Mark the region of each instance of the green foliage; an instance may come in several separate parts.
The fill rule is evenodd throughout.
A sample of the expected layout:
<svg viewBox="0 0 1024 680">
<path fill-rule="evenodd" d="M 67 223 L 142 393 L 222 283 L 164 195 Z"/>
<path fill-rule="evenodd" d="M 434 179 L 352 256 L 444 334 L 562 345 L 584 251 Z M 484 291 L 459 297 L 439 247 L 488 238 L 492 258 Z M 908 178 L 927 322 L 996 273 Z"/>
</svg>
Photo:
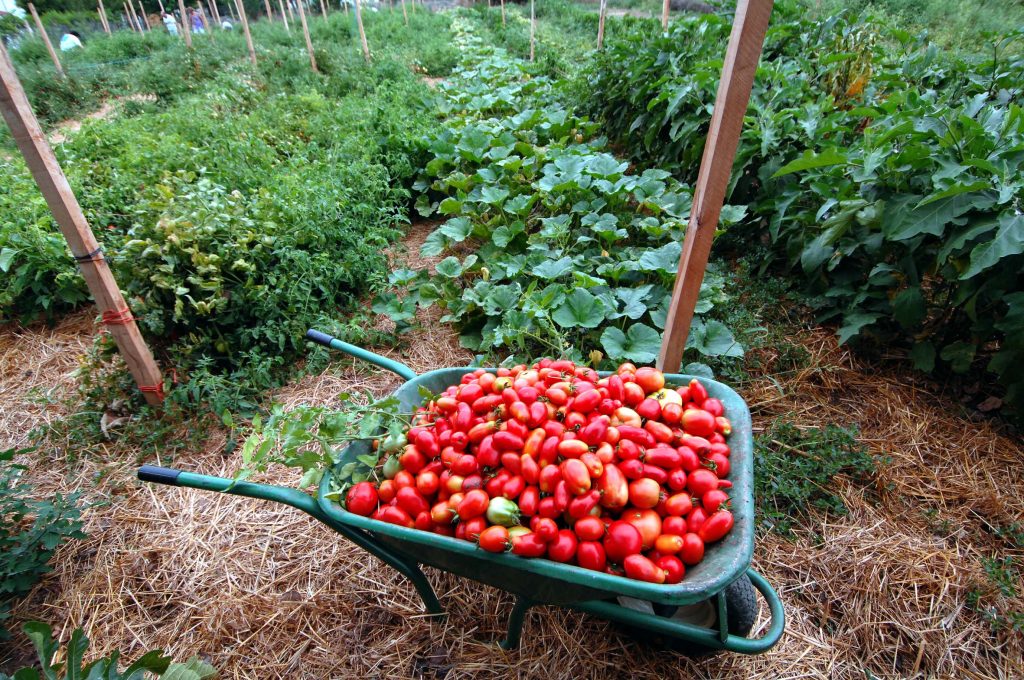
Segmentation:
<svg viewBox="0 0 1024 680">
<path fill-rule="evenodd" d="M 11 601 L 27 594 L 43 575 L 52 570 L 48 563 L 57 548 L 69 538 L 83 538 L 76 495 L 66 496 L 58 493 L 45 500 L 36 500 L 31 497 L 31 487 L 19 480 L 24 467 L 12 462 L 15 455 L 24 451 L 10 450 L 0 451 L 0 624 L 6 619 Z M 0 625 L 0 640 L 8 636 L 6 630 Z"/>
<path fill-rule="evenodd" d="M 762 433 L 755 437 L 754 463 L 755 477 L 755 496 L 760 523 L 766 528 L 785 536 L 792 536 L 795 524 L 812 510 L 840 515 L 847 513 L 841 495 L 836 492 L 834 481 L 837 476 L 846 476 L 859 483 L 868 483 L 875 471 L 876 461 L 857 440 L 855 430 L 831 425 L 821 428 L 802 428 L 780 421 L 776 421 Z"/>
<path fill-rule="evenodd" d="M 770 27 L 736 160 L 729 201 L 747 206 L 748 224 L 727 234 L 727 242 L 744 250 L 763 241 L 770 244 L 758 273 L 781 270 L 802 281 L 822 321 L 835 320 L 841 341 L 869 339 L 888 347 L 903 345 L 916 366 L 924 370 L 992 372 L 1002 379 L 1008 402 L 1022 402 L 1021 372 L 1012 369 L 1024 358 L 1024 291 L 1020 274 L 1024 267 L 1024 223 L 1019 214 L 1024 191 L 1021 169 L 1024 122 L 1020 104 L 1024 65 L 1018 32 L 992 42 L 988 57 L 969 59 L 941 53 L 925 39 L 844 15 L 815 23 L 798 17 L 791 2 L 778 4 Z M 597 59 L 585 82 L 592 95 L 587 106 L 638 162 L 670 170 L 680 177 L 692 180 L 698 167 L 720 69 L 721 50 L 730 30 L 728 17 L 706 15 L 678 19 L 667 37 L 639 32 L 612 42 Z"/>
<path fill-rule="evenodd" d="M 195 657 L 184 663 L 174 662 L 159 650 L 149 651 L 122 671 L 119 666 L 120 652 L 115 650 L 110 656 L 101 658 L 85 664 L 84 658 L 90 642 L 80 627 L 72 632 L 65 654 L 66 662 L 54 663 L 54 659 L 59 653 L 59 643 L 53 639 L 51 626 L 38 622 L 28 622 L 23 629 L 34 645 L 38 654 L 41 672 L 34 668 L 23 668 L 10 677 L 0 672 L 0 680 L 144 680 L 151 673 L 167 680 L 206 680 L 216 677 L 216 669 Z"/>
<path fill-rule="evenodd" d="M 536 74 L 527 63 L 482 45 L 467 22 L 458 26 L 465 62 L 442 88 L 450 127 L 431 136 L 428 148 L 431 156 L 414 188 L 423 192 L 416 201 L 422 215 L 440 214 L 449 218 L 426 239 L 421 252 L 426 258 L 456 251 L 437 265 L 437 277 L 403 271 L 392 274 L 392 284 L 410 291 L 403 299 L 393 294 L 379 297 L 374 308 L 402 324 L 412 318 L 416 305 L 442 304 L 448 313 L 443 319 L 460 327 L 462 345 L 483 353 L 509 352 L 524 358 L 542 351 L 581 360 L 591 348 L 601 347 L 610 360 L 650 363 L 657 355 L 681 248 L 679 244 L 689 212 L 691 192 L 664 171 L 652 169 L 636 175 L 607 150 L 594 125 L 551 101 L 554 82 Z M 721 322 L 697 320 L 688 346 L 704 356 L 740 356 L 743 350 Z M 704 314 L 724 299 L 721 277 L 713 273 L 706 280 L 698 312 Z M 726 215 L 740 216 L 742 211 L 727 210 Z"/>
</svg>

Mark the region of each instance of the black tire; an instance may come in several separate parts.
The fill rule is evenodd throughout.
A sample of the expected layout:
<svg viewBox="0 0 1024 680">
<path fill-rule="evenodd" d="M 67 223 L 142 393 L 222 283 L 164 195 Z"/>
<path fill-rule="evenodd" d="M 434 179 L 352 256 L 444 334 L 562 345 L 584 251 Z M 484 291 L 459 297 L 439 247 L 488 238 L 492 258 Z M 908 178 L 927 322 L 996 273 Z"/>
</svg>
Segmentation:
<svg viewBox="0 0 1024 680">
<path fill-rule="evenodd" d="M 743 575 L 724 590 L 729 634 L 746 637 L 752 629 L 758 613 L 756 590 L 747 576 Z M 690 656 L 702 656 L 716 653 L 720 650 L 699 645 L 682 639 L 665 636 L 651 631 L 630 626 L 622 626 L 630 636 L 649 645 L 678 652 Z M 673 617 L 680 607 L 651 603 L 645 603 L 650 605 L 656 616 Z M 707 627 L 718 630 L 717 603 L 712 598 L 708 603 L 709 610 L 713 613 L 713 619 Z"/>
</svg>

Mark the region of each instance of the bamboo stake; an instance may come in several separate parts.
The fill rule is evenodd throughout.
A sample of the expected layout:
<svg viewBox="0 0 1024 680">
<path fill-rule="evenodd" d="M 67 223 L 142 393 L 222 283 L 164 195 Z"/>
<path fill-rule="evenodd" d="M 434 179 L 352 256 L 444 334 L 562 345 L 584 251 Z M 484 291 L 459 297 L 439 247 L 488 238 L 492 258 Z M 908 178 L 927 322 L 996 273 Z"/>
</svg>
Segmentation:
<svg viewBox="0 0 1024 680">
<path fill-rule="evenodd" d="M 322 13 L 323 18 L 327 19 L 327 13 L 326 6 L 324 0 L 320 0 L 321 11 Z"/>
<path fill-rule="evenodd" d="M 268 21 L 273 21 L 273 15 L 271 10 L 271 6 L 269 0 L 264 0 L 265 5 L 265 9 Z"/>
<path fill-rule="evenodd" d="M 691 211 L 657 365 L 659 369 L 669 373 L 678 373 L 728 184 L 745 115 L 774 0 L 739 0 L 720 80 L 697 182 L 694 191 Z"/>
<path fill-rule="evenodd" d="M 49 54 L 53 62 L 58 75 L 62 78 L 66 78 L 65 72 L 41 21 L 33 3 L 29 1 L 28 6 L 38 30 L 43 40 Z"/>
<path fill-rule="evenodd" d="M 97 306 L 105 318 L 111 317 L 107 327 L 113 337 L 126 364 L 148 403 L 154 405 L 162 403 L 162 375 L 135 322 L 105 259 L 101 255 L 100 247 L 34 114 L 4 46 L 0 41 L 0 110 L 26 162 L 73 254 L 79 259 L 82 275 Z"/>
<path fill-rule="evenodd" d="M 669 21 L 670 7 L 670 0 L 663 0 L 662 17 L 662 26 L 663 30 L 667 30 Z"/>
<path fill-rule="evenodd" d="M 362 20 L 360 8 L 361 4 L 360 0 L 355 0 L 355 14 L 358 30 L 360 37 L 365 60 L 370 63 L 371 57 Z"/>
<path fill-rule="evenodd" d="M 597 49 L 599 50 L 603 49 L 603 42 L 605 26 L 607 4 L 607 0 L 600 0 L 599 20 L 597 44 Z"/>
<path fill-rule="evenodd" d="M 130 4 L 129 0 L 125 0 L 123 3 L 123 8 L 126 14 L 128 22 L 134 32 L 141 32 L 137 23 L 134 12 Z"/>
<path fill-rule="evenodd" d="M 531 19 L 530 32 L 530 53 L 529 58 L 530 62 L 533 62 L 535 58 L 535 35 L 536 23 L 534 5 L 534 0 L 530 0 L 530 15 Z"/>
<path fill-rule="evenodd" d="M 184 0 L 178 0 L 179 10 L 183 27 L 183 33 L 186 46 L 188 49 L 192 49 L 191 27 L 191 23 L 187 14 L 186 9 L 184 4 Z"/>
<path fill-rule="evenodd" d="M 280 10 L 282 17 L 283 22 L 287 31 L 290 35 L 290 30 L 289 23 L 287 15 L 285 11 L 284 4 L 283 0 L 278 0 Z"/>
<path fill-rule="evenodd" d="M 406 4 L 405 0 L 401 0 L 401 4 L 403 15 L 405 25 L 408 26 L 409 22 Z"/>
<path fill-rule="evenodd" d="M 236 4 L 235 8 L 239 14 L 239 18 L 242 24 L 247 46 L 250 56 L 250 60 L 254 67 L 257 65 L 257 61 L 245 10 L 242 0 L 234 0 Z"/>
<path fill-rule="evenodd" d="M 135 8 L 133 0 L 127 0 L 126 3 L 132 19 L 140 34 L 144 34 L 145 32 L 141 21 Z"/>
<path fill-rule="evenodd" d="M 107 35 L 111 35 L 111 31 L 104 7 L 103 0 L 98 0 L 98 11 L 104 30 Z"/>
<path fill-rule="evenodd" d="M 319 73 L 316 61 L 303 5 L 305 0 L 299 0 L 297 5 L 303 31 L 305 42 L 311 65 L 312 70 L 316 73 Z"/>
<path fill-rule="evenodd" d="M 142 0 L 138 0 L 138 8 L 140 15 L 142 24 L 147 32 L 151 32 L 152 28 L 149 22 L 148 17 L 142 4 Z"/>
</svg>

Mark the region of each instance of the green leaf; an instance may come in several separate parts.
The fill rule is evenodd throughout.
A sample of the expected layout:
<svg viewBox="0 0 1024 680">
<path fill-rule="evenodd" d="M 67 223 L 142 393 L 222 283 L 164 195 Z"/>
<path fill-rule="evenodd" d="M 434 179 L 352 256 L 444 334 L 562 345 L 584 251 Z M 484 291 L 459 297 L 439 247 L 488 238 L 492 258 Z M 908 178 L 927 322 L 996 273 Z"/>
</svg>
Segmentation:
<svg viewBox="0 0 1024 680">
<path fill-rule="evenodd" d="M 472 223 L 467 217 L 458 217 L 447 221 L 437 230 L 442 234 L 449 238 L 451 241 L 456 243 L 464 241 L 472 232 Z"/>
<path fill-rule="evenodd" d="M 594 295 L 583 289 L 577 288 L 568 296 L 563 304 L 557 308 L 552 315 L 552 319 L 561 326 L 565 328 L 579 327 L 588 328 L 595 328 L 605 319 L 604 305 Z"/>
<path fill-rule="evenodd" d="M 125 680 L 137 678 L 140 680 L 144 677 L 144 673 L 148 671 L 159 674 L 169 670 L 171 663 L 171 658 L 164 655 L 161 650 L 153 650 L 148 652 L 124 670 L 124 676 Z M 195 680 L 186 676 L 179 676 L 179 680 L 183 678 L 186 680 Z M 163 678 L 169 677 L 164 674 Z"/>
<path fill-rule="evenodd" d="M 0 272 L 7 273 L 18 251 L 8 247 L 4 247 L 0 252 Z"/>
<path fill-rule="evenodd" d="M 805 151 L 801 157 L 785 165 L 773 174 L 772 178 L 780 177 L 792 173 L 815 168 L 844 164 L 848 162 L 845 154 L 834 148 L 830 148 L 819 154 L 815 154 L 809 150 Z"/>
<path fill-rule="evenodd" d="M 58 644 L 52 637 L 52 630 L 47 624 L 35 621 L 30 621 L 23 626 L 23 630 L 35 647 L 40 663 L 43 675 L 46 680 L 57 680 L 57 670 L 51 665 L 51 661 L 54 657 L 58 649 Z"/>
<path fill-rule="evenodd" d="M 483 202 L 493 205 L 499 205 L 508 197 L 509 191 L 505 188 L 488 185 L 483 187 L 481 191 L 481 198 Z"/>
<path fill-rule="evenodd" d="M 914 345 L 909 354 L 909 357 L 912 361 L 915 368 L 925 372 L 930 372 L 934 369 L 936 356 L 936 351 L 934 345 L 929 341 L 924 341 Z"/>
<path fill-rule="evenodd" d="M 454 279 L 461 275 L 463 270 L 462 266 L 458 258 L 454 256 L 449 256 L 435 265 L 435 269 L 437 273 L 448 278 Z"/>
<path fill-rule="evenodd" d="M 645 251 L 641 256 L 639 260 L 641 270 L 656 271 L 668 274 L 675 274 L 677 269 L 682 249 L 682 245 L 677 242 L 671 242 L 660 248 Z"/>
<path fill-rule="evenodd" d="M 657 358 L 661 344 L 661 335 L 654 329 L 641 323 L 631 325 L 625 334 L 616 327 L 608 327 L 602 334 L 600 340 L 602 346 L 610 358 L 616 361 L 628 360 L 641 364 L 650 364 Z"/>
<path fill-rule="evenodd" d="M 161 677 L 164 680 L 206 680 L 214 678 L 217 674 L 216 668 L 194 657 L 184 664 L 178 663 L 172 663 L 167 669 Z"/>
<path fill-rule="evenodd" d="M 957 373 L 966 373 L 970 368 L 975 356 L 976 348 L 974 344 L 964 341 L 957 341 L 943 347 L 940 356 L 943 360 L 949 362 L 953 371 Z"/>
<path fill-rule="evenodd" d="M 968 194 L 960 194 L 941 199 L 910 211 L 898 222 L 886 224 L 887 237 L 893 240 L 906 240 L 922 234 L 929 234 L 937 236 L 942 236 L 948 223 L 978 206 L 979 196 Z"/>
<path fill-rule="evenodd" d="M 903 290 L 894 297 L 892 303 L 895 320 L 907 329 L 917 326 L 925 318 L 927 311 L 924 298 L 918 286 L 912 286 Z"/>
<path fill-rule="evenodd" d="M 615 289 L 614 293 L 617 298 L 623 302 L 624 307 L 620 315 L 632 319 L 638 319 L 644 315 L 648 309 L 645 301 L 649 295 L 653 287 L 652 285 L 648 284 L 634 288 L 619 288 Z"/>
<path fill-rule="evenodd" d="M 699 319 L 695 319 L 687 340 L 687 347 L 695 349 L 706 356 L 715 357 L 723 356 L 730 357 L 743 357 L 743 347 L 738 343 L 730 330 L 723 323 L 712 319 L 703 324 Z"/>
<path fill-rule="evenodd" d="M 573 268 L 573 260 L 569 257 L 563 257 L 556 260 L 546 260 L 534 268 L 533 275 L 547 279 L 555 279 L 568 273 Z"/>
<path fill-rule="evenodd" d="M 714 374 L 712 369 L 705 364 L 697 362 L 691 362 L 682 367 L 681 371 L 683 374 L 710 379 L 714 379 Z"/>
<path fill-rule="evenodd" d="M 980 244 L 971 251 L 970 265 L 964 273 L 960 275 L 960 279 L 968 279 L 994 266 L 1004 258 L 1021 254 L 1024 250 L 1024 216 L 1020 215 L 1006 214 L 999 218 L 999 229 L 992 241 Z"/>
<path fill-rule="evenodd" d="M 845 315 L 843 319 L 843 324 L 838 331 L 839 344 L 845 344 L 852 337 L 858 334 L 865 327 L 875 322 L 881 315 L 877 313 L 872 313 L 860 311 L 855 311 Z"/>
<path fill-rule="evenodd" d="M 439 255 L 448 247 L 449 242 L 439 228 L 429 234 L 422 245 L 420 251 L 421 255 L 425 257 L 433 257 Z"/>
</svg>

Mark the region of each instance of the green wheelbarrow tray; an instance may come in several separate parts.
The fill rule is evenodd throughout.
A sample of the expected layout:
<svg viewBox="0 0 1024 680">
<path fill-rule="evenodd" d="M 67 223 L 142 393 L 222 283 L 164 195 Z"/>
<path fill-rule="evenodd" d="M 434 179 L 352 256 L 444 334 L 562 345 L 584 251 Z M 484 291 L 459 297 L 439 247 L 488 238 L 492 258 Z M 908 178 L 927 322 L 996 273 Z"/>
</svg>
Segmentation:
<svg viewBox="0 0 1024 680">
<path fill-rule="evenodd" d="M 700 378 L 711 396 L 721 399 L 732 424 L 730 490 L 735 525 L 723 541 L 708 546 L 703 561 L 688 570 L 682 583 L 671 585 L 651 584 L 547 560 L 484 552 L 470 542 L 382 522 L 347 512 L 334 499 L 333 472 L 371 450 L 370 441 L 353 442 L 341 452 L 334 468 L 324 473 L 316 498 L 297 489 L 245 482 L 147 466 L 138 471 L 141 480 L 229 493 L 285 503 L 314 516 L 409 578 L 420 594 L 429 613 L 443 616 L 443 610 L 418 565 L 425 564 L 490 585 L 517 595 L 503 647 L 517 647 L 525 614 L 534 604 L 566 606 L 697 646 L 753 654 L 768 650 L 780 639 L 785 624 L 781 601 L 765 579 L 749 568 L 754 542 L 754 524 L 751 416 L 745 402 L 734 390 L 716 381 Z M 407 380 L 395 393 L 403 410 L 411 411 L 422 405 L 421 387 L 435 394 L 456 383 L 474 368 L 445 368 L 418 375 L 406 366 L 315 331 L 308 332 L 309 339 L 388 369 Z M 750 639 L 728 633 L 725 588 L 745 575 L 768 602 L 772 622 L 762 638 Z M 619 604 L 620 596 L 663 605 L 692 605 L 710 600 L 717 611 L 718 629 L 707 628 Z M 687 384 L 692 376 L 674 374 L 665 376 L 669 384 Z"/>
</svg>

